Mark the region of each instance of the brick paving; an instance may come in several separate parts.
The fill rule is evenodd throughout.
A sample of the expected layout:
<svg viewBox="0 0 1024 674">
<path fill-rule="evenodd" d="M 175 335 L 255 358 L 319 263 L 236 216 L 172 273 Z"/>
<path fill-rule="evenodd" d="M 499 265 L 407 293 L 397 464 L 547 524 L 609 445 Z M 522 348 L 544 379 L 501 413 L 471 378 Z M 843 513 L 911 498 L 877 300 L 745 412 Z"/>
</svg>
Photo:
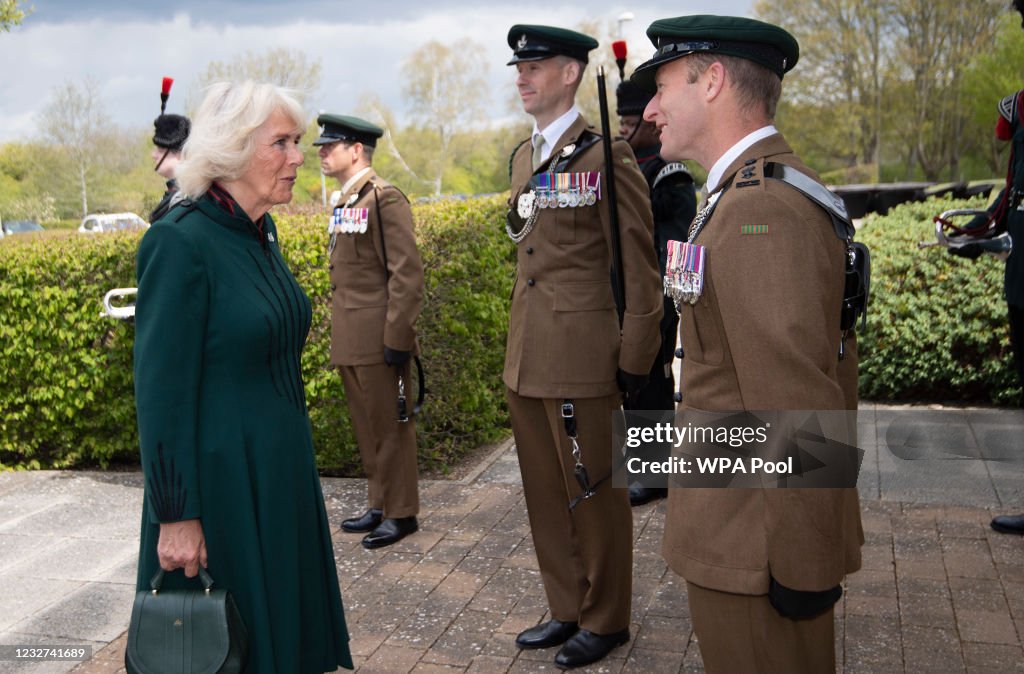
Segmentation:
<svg viewBox="0 0 1024 674">
<path fill-rule="evenodd" d="M 507 443 L 465 479 L 428 481 L 421 485 L 421 531 L 392 547 L 370 552 L 360 547 L 360 536 L 340 532 L 340 520 L 361 511 L 366 489 L 362 480 L 323 479 L 332 532 L 356 667 L 359 672 L 557 672 L 552 662 L 556 649 L 520 651 L 513 645 L 516 633 L 549 617 L 531 540 L 514 451 Z M 837 670 L 846 674 L 887 673 L 1024 672 L 1024 538 L 997 534 L 987 527 L 993 513 L 1007 510 L 999 501 L 988 507 L 943 504 L 923 495 L 914 501 L 887 499 L 869 480 L 861 489 L 865 537 L 863 569 L 847 578 L 846 591 L 836 611 Z M 634 558 L 632 640 L 586 672 L 703 672 L 699 651 L 691 626 L 683 581 L 667 569 L 659 553 L 665 506 L 660 502 L 634 509 Z M 121 673 L 129 605 L 119 606 L 112 623 L 121 625 L 117 638 L 96 637 L 94 658 L 77 666 L 8 669 L 0 660 L 0 671 L 73 671 L 77 674 Z M 0 623 L 0 644 L 41 631 Z M 0 584 L 8 571 L 0 539 Z M 0 514 L 0 536 L 9 533 Z M 0 508 L 5 493 L 0 480 Z"/>
</svg>

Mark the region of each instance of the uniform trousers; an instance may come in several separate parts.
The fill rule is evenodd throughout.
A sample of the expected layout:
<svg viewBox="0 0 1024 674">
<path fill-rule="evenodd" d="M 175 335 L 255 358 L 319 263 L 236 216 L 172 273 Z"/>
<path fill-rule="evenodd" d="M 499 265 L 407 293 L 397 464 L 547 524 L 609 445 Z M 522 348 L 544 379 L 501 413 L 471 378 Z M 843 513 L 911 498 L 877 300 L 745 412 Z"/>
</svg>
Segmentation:
<svg viewBox="0 0 1024 674">
<path fill-rule="evenodd" d="M 583 492 L 574 475 L 572 448 L 561 414 L 563 399 L 528 398 L 506 390 L 533 540 L 552 619 L 579 623 L 581 628 L 603 636 L 629 628 L 631 601 L 632 561 L 632 518 L 626 489 L 612 487 L 610 478 L 601 484 L 593 497 L 582 501 L 570 512 L 569 502 Z M 573 399 L 581 455 L 592 485 L 610 473 L 612 466 L 612 413 L 619 407 L 621 396 L 615 394 L 596 398 Z"/>
<path fill-rule="evenodd" d="M 835 672 L 834 631 L 834 613 L 832 608 L 814 619 L 794 620 L 781 616 L 770 604 L 767 595 L 743 595 L 713 590 L 687 582 L 688 599 L 693 626 L 707 674 L 831 674 Z"/>
<path fill-rule="evenodd" d="M 1018 376 L 1019 385 L 1024 389 L 1024 309 L 1008 303 L 1008 312 L 1011 347 L 1013 352 L 1015 365 Z M 1021 400 L 1021 404 L 1024 405 L 1024 391 L 1022 389 Z"/>
<path fill-rule="evenodd" d="M 350 415 L 358 446 L 363 467 L 368 479 L 368 503 L 370 508 L 383 510 L 383 518 L 403 518 L 417 515 L 419 511 L 416 438 L 414 418 L 402 423 L 397 421 L 398 380 L 395 367 L 380 364 L 339 367 L 345 389 Z M 413 408 L 409 383 L 410 368 L 407 362 L 403 367 L 410 416 Z"/>
</svg>

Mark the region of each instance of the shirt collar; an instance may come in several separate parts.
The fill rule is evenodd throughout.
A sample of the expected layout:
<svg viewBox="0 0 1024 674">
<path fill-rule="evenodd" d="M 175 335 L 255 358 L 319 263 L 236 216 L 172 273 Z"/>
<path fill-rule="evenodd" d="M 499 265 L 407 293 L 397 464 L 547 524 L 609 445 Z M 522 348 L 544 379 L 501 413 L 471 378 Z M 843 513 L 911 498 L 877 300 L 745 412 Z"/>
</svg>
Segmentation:
<svg viewBox="0 0 1024 674">
<path fill-rule="evenodd" d="M 543 136 L 544 140 L 542 148 L 541 161 L 547 160 L 550 156 L 557 142 L 564 134 L 580 115 L 579 109 L 574 103 L 568 111 L 548 125 L 544 130 L 539 130 L 535 120 L 531 139 L 539 133 Z"/>
<path fill-rule="evenodd" d="M 368 165 L 348 179 L 341 188 L 342 195 L 347 194 L 352 187 L 365 175 L 373 168 Z"/>
<path fill-rule="evenodd" d="M 760 140 L 779 133 L 775 125 L 768 125 L 748 134 L 734 145 L 715 162 L 708 174 L 706 185 L 706 190 L 709 195 L 717 189 L 725 171 L 744 151 Z"/>
</svg>

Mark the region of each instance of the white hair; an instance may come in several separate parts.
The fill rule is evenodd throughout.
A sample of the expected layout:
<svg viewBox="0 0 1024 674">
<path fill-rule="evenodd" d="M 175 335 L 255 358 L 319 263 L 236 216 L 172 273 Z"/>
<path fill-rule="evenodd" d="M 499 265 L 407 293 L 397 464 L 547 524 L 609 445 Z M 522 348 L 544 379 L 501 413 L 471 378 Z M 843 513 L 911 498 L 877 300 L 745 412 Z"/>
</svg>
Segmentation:
<svg viewBox="0 0 1024 674">
<path fill-rule="evenodd" d="M 295 125 L 295 134 L 305 132 L 305 113 L 291 90 L 268 83 L 259 83 L 249 80 L 241 83 L 219 82 L 209 87 L 197 113 L 192 120 L 191 131 L 182 151 L 182 158 L 175 175 L 184 196 L 195 198 L 205 193 L 214 181 L 232 181 L 241 177 L 248 168 L 255 150 L 255 131 L 277 111 L 283 112 Z"/>
</svg>

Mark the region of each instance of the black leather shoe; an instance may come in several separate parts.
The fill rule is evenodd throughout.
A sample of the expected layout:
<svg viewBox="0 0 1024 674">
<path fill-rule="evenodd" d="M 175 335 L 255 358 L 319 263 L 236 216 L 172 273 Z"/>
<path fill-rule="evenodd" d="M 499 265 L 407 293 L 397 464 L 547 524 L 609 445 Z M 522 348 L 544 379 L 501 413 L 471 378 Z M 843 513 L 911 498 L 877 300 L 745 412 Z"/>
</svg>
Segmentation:
<svg viewBox="0 0 1024 674">
<path fill-rule="evenodd" d="M 1024 515 L 1016 515 L 1014 516 L 996 516 L 991 522 L 991 528 L 1000 533 L 1024 535 Z"/>
<path fill-rule="evenodd" d="M 667 497 L 668 493 L 667 488 L 648 488 L 637 485 L 633 485 L 629 487 L 629 495 L 630 505 L 635 507 L 659 499 Z"/>
<path fill-rule="evenodd" d="M 418 530 L 418 524 L 415 516 L 401 518 L 391 518 L 385 519 L 372 531 L 362 539 L 363 548 L 374 549 L 387 546 L 395 543 Z"/>
<path fill-rule="evenodd" d="M 630 638 L 630 630 L 626 629 L 609 635 L 599 635 L 586 630 L 580 630 L 565 643 L 554 658 L 555 665 L 562 669 L 569 669 L 579 667 L 599 661 L 607 655 L 615 648 L 628 642 Z"/>
<path fill-rule="evenodd" d="M 578 624 L 574 622 L 565 622 L 553 619 L 549 621 L 523 631 L 516 637 L 516 645 L 522 649 L 533 649 L 546 648 L 563 644 L 574 634 L 578 631 Z"/>
<path fill-rule="evenodd" d="M 341 527 L 345 532 L 354 533 L 364 533 L 369 532 L 379 526 L 382 520 L 382 510 L 376 509 L 368 509 L 364 514 L 356 518 L 347 519 L 342 521 Z"/>
</svg>

